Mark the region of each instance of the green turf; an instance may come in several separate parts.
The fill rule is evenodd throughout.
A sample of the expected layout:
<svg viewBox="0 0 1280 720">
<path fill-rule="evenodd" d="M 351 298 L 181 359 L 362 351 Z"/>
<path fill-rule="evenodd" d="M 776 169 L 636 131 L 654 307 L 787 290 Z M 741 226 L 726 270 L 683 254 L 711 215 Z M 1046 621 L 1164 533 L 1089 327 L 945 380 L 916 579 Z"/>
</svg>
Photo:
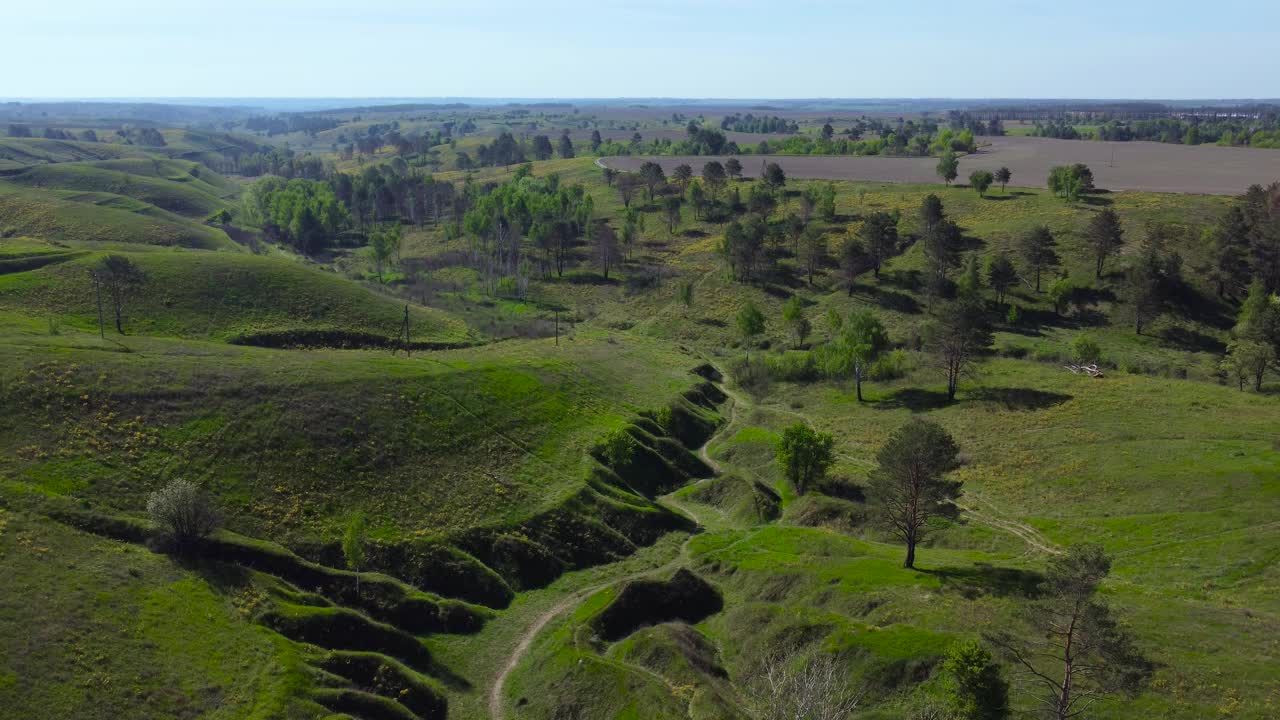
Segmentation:
<svg viewBox="0 0 1280 720">
<path fill-rule="evenodd" d="M 240 341 L 259 336 L 286 336 L 290 333 L 330 331 L 355 337 L 367 335 L 390 340 L 398 336 L 404 317 L 404 305 L 369 291 L 336 275 L 291 260 L 226 253 L 133 252 L 127 254 L 147 276 L 144 284 L 126 301 L 126 332 L 143 335 Z M 69 262 L 46 266 L 30 272 L 0 275 L 0 306 L 28 315 L 56 317 L 67 326 L 89 331 L 97 330 L 97 308 L 89 271 L 103 254 L 94 252 Z M 440 311 L 415 305 L 410 312 L 411 340 L 422 343 L 465 343 L 471 336 L 459 321 Z"/>
<path fill-rule="evenodd" d="M 180 164 L 169 161 L 163 166 L 157 160 L 146 174 L 147 161 L 118 160 L 101 163 L 63 163 L 37 166 L 7 178 L 10 182 L 27 187 L 110 193 L 136 199 L 176 214 L 201 220 L 219 210 L 229 208 L 223 195 L 234 190 L 226 187 L 226 181 L 207 169 L 203 173 L 205 179 L 190 175 L 191 165 L 184 173 Z"/>
<path fill-rule="evenodd" d="M 70 242 L 100 242 L 131 243 L 199 249 L 241 251 L 241 247 L 232 241 L 223 231 L 180 216 L 132 197 L 99 191 L 53 190 L 29 188 L 0 181 L 0 230 L 9 235 L 21 235 Z"/>
<path fill-rule="evenodd" d="M 0 644 L 7 650 L 0 658 L 0 699 L 8 716 L 62 718 L 171 718 L 178 717 L 237 718 L 315 717 L 316 712 L 294 696 L 295 688 L 304 683 L 296 649 L 248 621 L 230 596 L 200 573 L 136 545 L 98 538 L 20 513 L 0 511 L 0 568 L 9 579 L 0 600 Z"/>
<path fill-rule="evenodd" d="M 0 170 L 8 170 L 39 164 L 127 158 L 145 159 L 148 155 L 141 150 L 130 146 L 115 144 L 56 140 L 36 138 L 24 138 L 2 137 L 0 141 Z"/>
</svg>

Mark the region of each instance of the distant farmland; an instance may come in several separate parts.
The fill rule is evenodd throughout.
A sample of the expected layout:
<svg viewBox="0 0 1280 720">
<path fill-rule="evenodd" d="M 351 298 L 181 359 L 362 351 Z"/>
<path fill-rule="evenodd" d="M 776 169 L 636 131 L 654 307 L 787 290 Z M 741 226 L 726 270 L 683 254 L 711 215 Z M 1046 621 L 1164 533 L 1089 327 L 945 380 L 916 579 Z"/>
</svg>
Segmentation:
<svg viewBox="0 0 1280 720">
<path fill-rule="evenodd" d="M 612 128 L 602 128 L 598 130 L 603 140 L 628 142 L 637 131 L 643 140 L 650 141 L 659 139 L 677 141 L 686 140 L 689 136 L 687 131 L 682 125 L 668 128 L 642 128 L 635 130 Z M 727 139 L 741 146 L 754 146 L 763 141 L 772 141 L 784 140 L 793 135 L 777 133 L 753 133 L 730 131 L 721 131 Z M 576 129 L 569 131 L 571 139 L 578 141 L 591 140 L 592 129 Z"/>
<path fill-rule="evenodd" d="M 1188 146 L 1146 142 L 1104 142 L 1024 137 L 989 138 L 991 144 L 960 160 L 960 183 L 974 170 L 1007 167 L 1013 172 L 1013 185 L 1043 187 L 1052 166 L 1083 162 L 1093 170 L 1096 185 L 1104 189 L 1227 195 L 1238 195 L 1253 183 L 1265 185 L 1280 180 L 1280 151 L 1206 145 Z M 924 183 L 937 182 L 936 159 L 871 156 L 767 156 L 768 162 L 777 162 L 789 177 L 804 178 Z M 714 159 L 723 162 L 725 157 L 668 156 L 660 157 L 627 156 L 606 158 L 601 161 L 617 170 L 636 171 L 645 160 L 657 160 L 668 174 L 678 164 L 689 163 L 697 174 L 705 163 Z M 740 156 L 745 176 L 757 176 L 766 157 L 746 155 Z"/>
</svg>

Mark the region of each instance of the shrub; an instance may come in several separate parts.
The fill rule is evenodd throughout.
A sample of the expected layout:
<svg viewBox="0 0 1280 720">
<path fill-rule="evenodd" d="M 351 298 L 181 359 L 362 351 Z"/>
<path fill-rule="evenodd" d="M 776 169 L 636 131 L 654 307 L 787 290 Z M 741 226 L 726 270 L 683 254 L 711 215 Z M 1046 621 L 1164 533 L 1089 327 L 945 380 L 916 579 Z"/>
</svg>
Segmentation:
<svg viewBox="0 0 1280 720">
<path fill-rule="evenodd" d="M 207 495 L 193 482 L 183 479 L 176 479 L 163 488 L 150 494 L 147 504 L 147 510 L 152 520 L 166 532 L 180 545 L 188 545 L 210 535 L 221 523 L 221 516 L 212 505 Z"/>
<path fill-rule="evenodd" d="M 907 352 L 899 348 L 890 352 L 883 354 L 873 362 L 869 369 L 868 378 L 874 381 L 886 381 L 905 377 L 911 368 L 911 359 Z"/>
<path fill-rule="evenodd" d="M 1016 327 L 1021 323 L 1021 313 L 1018 306 L 1011 304 L 1006 313 L 1006 321 L 1008 325 Z"/>
<path fill-rule="evenodd" d="M 954 717 L 969 720 L 1001 720 L 1009 716 L 1008 699 L 1009 684 L 1001 677 L 999 665 L 994 661 L 989 651 L 975 640 L 953 644 L 948 650 L 943 665 L 943 671 L 947 677 L 946 696 Z"/>
<path fill-rule="evenodd" d="M 613 430 L 602 439 L 600 452 L 606 465 L 616 469 L 625 467 L 630 464 L 635 452 L 635 441 L 625 430 Z"/>
<path fill-rule="evenodd" d="M 219 224 L 221 225 L 230 224 L 232 217 L 230 212 L 225 207 L 209 215 L 206 221 L 213 224 Z"/>
<path fill-rule="evenodd" d="M 670 433 L 673 428 L 673 411 L 671 405 L 667 405 L 660 408 L 653 413 L 653 419 L 664 432 Z"/>
<path fill-rule="evenodd" d="M 807 382 L 816 380 L 820 375 L 816 360 L 811 352 L 789 352 L 781 355 L 768 357 L 765 362 L 770 378 L 778 381 Z"/>
<path fill-rule="evenodd" d="M 730 363 L 729 373 L 737 386 L 755 394 L 762 394 L 769 388 L 770 378 L 766 361 L 760 354 L 746 358 L 738 359 Z"/>
<path fill-rule="evenodd" d="M 1086 334 L 1078 334 L 1071 342 L 1070 347 L 1071 358 L 1075 364 L 1085 364 L 1096 363 L 1101 357 L 1101 351 L 1098 343 Z"/>
</svg>

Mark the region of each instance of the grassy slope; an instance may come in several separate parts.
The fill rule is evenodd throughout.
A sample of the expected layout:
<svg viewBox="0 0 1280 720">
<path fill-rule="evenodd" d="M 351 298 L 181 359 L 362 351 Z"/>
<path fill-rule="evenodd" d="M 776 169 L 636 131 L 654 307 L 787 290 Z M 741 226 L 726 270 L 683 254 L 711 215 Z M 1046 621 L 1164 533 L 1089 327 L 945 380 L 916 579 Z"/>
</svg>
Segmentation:
<svg viewBox="0 0 1280 720">
<path fill-rule="evenodd" d="M 830 516 L 831 528 L 773 526 L 712 530 L 691 540 L 691 563 L 726 593 L 726 610 L 697 626 L 718 646 L 731 678 L 742 678 L 770 644 L 784 637 L 806 637 L 829 651 L 854 652 L 857 683 L 871 687 L 872 717 L 900 717 L 913 698 L 939 692 L 934 682 L 913 690 L 912 677 L 936 663 L 948 641 L 1011 624 L 1046 556 L 988 520 L 1025 522 L 1050 545 L 1089 539 L 1102 542 L 1117 559 L 1104 593 L 1158 669 L 1150 687 L 1136 700 L 1110 700 L 1097 717 L 1269 717 L 1280 689 L 1266 667 L 1280 626 L 1280 607 L 1273 592 L 1280 531 L 1272 516 L 1280 498 L 1280 452 L 1274 444 L 1275 400 L 1200 383 L 1131 376 L 1094 381 L 1030 362 L 998 360 L 950 406 L 940 399 L 930 373 L 867 388 L 868 401 L 860 406 L 849 391 L 828 385 L 778 386 L 738 417 L 743 426 L 713 452 L 725 469 L 784 489 L 767 438 L 802 417 L 836 436 L 839 459 L 833 474 L 864 485 L 877 448 L 891 430 L 915 412 L 925 413 L 954 432 L 965 455 L 966 504 L 984 513 L 932 537 L 913 572 L 901 568 L 902 547 L 872 527 Z M 656 692 L 668 709 L 645 717 L 720 717 L 667 705 L 673 698 L 642 671 L 608 663 L 581 644 L 579 626 L 610 597 L 604 592 L 556 627 L 513 680 L 511 698 L 549 688 L 581 698 L 610 697 L 606 689 L 623 683 L 639 699 Z M 1265 638 L 1229 654 L 1214 649 L 1241 637 Z M 661 662 L 658 674 L 680 679 L 679 657 Z M 630 717 L 616 706 L 585 703 L 608 717 Z M 720 510 L 693 502 L 699 516 L 716 518 Z M 836 503 L 860 519 L 866 512 L 858 504 Z M 608 657 L 626 655 L 625 642 L 608 650 Z M 811 500 L 792 501 L 796 512 Z M 692 687 L 715 686 L 706 678 Z"/>
<path fill-rule="evenodd" d="M 640 410 L 657 407 L 688 386 L 694 359 L 649 342 L 618 346 L 596 336 L 562 341 L 508 342 L 482 348 L 415 355 L 412 359 L 359 351 L 277 351 L 130 337 L 101 340 L 75 331 L 48 337 L 41 322 L 8 325 L 4 385 L 36 415 L 6 420 L 3 476 L 40 492 L 83 496 L 109 507 L 137 512 L 156 479 L 181 463 L 186 476 L 208 478 L 234 510 L 244 529 L 260 532 L 327 536 L 352 509 L 365 509 L 390 539 L 457 531 L 487 522 L 518 520 L 553 505 L 583 486 L 588 450 L 605 430 Z"/>
<path fill-rule="evenodd" d="M 65 163 L 37 166 L 8 177 L 9 182 L 27 187 L 111 193 L 137 199 L 173 213 L 201 220 L 216 211 L 229 207 L 223 195 L 228 194 L 227 181 L 208 170 L 203 171 L 204 177 L 195 177 L 181 170 L 181 164 L 170 160 L 165 163 L 166 167 L 154 167 L 146 173 L 147 161 L 119 160 L 102 163 Z"/>
<path fill-rule="evenodd" d="M 0 228 L 8 233 L 62 241 L 134 243 L 216 250 L 241 250 L 223 231 L 187 219 L 131 197 L 106 192 L 34 189 L 0 181 Z"/>
<path fill-rule="evenodd" d="M 290 687 L 298 683 L 296 651 L 262 628 L 249 624 L 228 596 L 200 575 L 142 547 L 88 535 L 56 524 L 0 509 L 0 570 L 8 579 L 0 598 L 0 699 L 8 716 L 91 719 L 200 717 L 214 719 L 301 717 L 313 714 L 290 697 Z"/>
<path fill-rule="evenodd" d="M 38 164 L 125 158 L 146 158 L 147 154 L 138 148 L 117 144 L 54 140 L 38 138 L 19 138 L 5 137 L 0 139 L 0 170 L 9 170 Z"/>
<path fill-rule="evenodd" d="M 403 321 L 403 305 L 369 291 L 339 276 L 290 260 L 228 253 L 126 252 L 147 275 L 146 284 L 126 303 L 127 331 L 136 334 L 218 339 L 223 340 L 262 334 L 328 330 L 395 338 Z M 55 316 L 67 325 L 89 331 L 96 329 L 97 317 L 89 271 L 100 255 L 95 252 L 65 263 L 53 264 L 25 273 L 0 275 L 0 307 L 31 315 Z M 412 335 L 417 342 L 464 342 L 469 335 L 460 322 L 439 311 L 414 305 L 410 314 Z"/>
</svg>

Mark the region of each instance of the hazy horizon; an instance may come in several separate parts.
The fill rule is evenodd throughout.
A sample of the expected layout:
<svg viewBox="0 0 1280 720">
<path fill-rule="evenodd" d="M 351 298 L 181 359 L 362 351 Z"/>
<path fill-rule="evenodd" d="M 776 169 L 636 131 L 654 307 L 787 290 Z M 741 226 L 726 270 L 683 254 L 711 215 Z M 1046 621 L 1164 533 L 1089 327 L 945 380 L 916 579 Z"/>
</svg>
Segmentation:
<svg viewBox="0 0 1280 720">
<path fill-rule="evenodd" d="M 802 0 L 787 7 L 725 0 L 585 3 L 552 0 L 535 5 L 499 0 L 465 6 L 390 0 L 375 12 L 330 0 L 229 1 L 214 7 L 194 7 L 157 0 L 126 0 L 108 5 L 79 0 L 25 6 L 8 17 L 10 56 L 39 59 L 6 78 L 5 96 L 33 98 L 335 98 L 434 97 L 614 99 L 623 98 L 852 98 L 1167 99 L 1280 97 L 1272 56 L 1280 8 L 1239 0 L 1223 0 L 1209 14 L 1186 2 L 1109 3 L 1087 0 L 1059 8 L 1023 1 L 985 8 L 930 1 L 903 8 L 883 4 Z"/>
</svg>

